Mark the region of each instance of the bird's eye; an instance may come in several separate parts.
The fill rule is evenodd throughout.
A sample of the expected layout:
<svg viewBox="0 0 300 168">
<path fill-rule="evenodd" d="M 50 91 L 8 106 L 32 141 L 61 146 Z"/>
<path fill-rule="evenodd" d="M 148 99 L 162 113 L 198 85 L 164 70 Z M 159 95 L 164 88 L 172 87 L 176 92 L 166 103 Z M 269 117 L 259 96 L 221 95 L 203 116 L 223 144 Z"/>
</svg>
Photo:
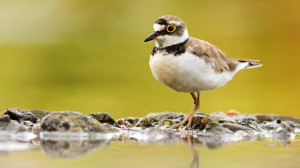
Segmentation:
<svg viewBox="0 0 300 168">
<path fill-rule="evenodd" d="M 166 28 L 167 32 L 171 32 L 170 33 L 175 31 L 176 30 L 176 26 L 174 25 L 168 25 Z"/>
</svg>

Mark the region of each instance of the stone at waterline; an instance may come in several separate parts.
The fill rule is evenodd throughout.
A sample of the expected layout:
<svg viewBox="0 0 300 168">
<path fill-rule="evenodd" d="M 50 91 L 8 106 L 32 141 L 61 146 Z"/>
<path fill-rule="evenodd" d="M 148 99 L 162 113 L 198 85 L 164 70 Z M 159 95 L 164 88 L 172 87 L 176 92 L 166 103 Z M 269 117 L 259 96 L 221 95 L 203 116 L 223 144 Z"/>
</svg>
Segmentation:
<svg viewBox="0 0 300 168">
<path fill-rule="evenodd" d="M 89 116 L 86 116 L 78 112 L 65 111 L 61 111 L 59 112 L 54 112 L 47 115 L 41 120 L 41 131 L 58 132 L 85 132 L 89 133 L 94 132 L 101 133 L 105 133 L 108 131 L 107 130 L 100 122 L 93 118 Z"/>
<path fill-rule="evenodd" d="M 149 127 L 153 127 L 153 126 L 151 122 L 148 118 L 141 118 L 137 124 L 136 123 L 136 127 L 141 127 L 145 128 Z"/>
<path fill-rule="evenodd" d="M 241 125 L 233 123 L 224 123 L 220 124 L 221 126 L 226 128 L 233 132 L 240 131 L 238 130 L 249 131 L 254 130 L 254 129 Z"/>
<path fill-rule="evenodd" d="M 95 119 L 97 120 L 101 123 L 107 123 L 112 125 L 116 122 L 115 121 L 111 115 L 105 112 L 100 112 L 96 113 L 91 113 L 87 115 L 90 116 Z"/>
<path fill-rule="evenodd" d="M 15 109 L 8 109 L 2 114 L 5 115 L 9 115 L 11 120 L 15 120 L 19 122 L 25 121 L 29 121 L 33 123 L 36 123 L 38 119 L 38 117 L 29 111 L 13 108 Z"/>
<path fill-rule="evenodd" d="M 167 112 L 163 112 L 161 113 L 151 113 L 146 116 L 145 117 L 140 119 L 140 120 L 137 124 L 137 128 L 138 126 L 145 127 L 153 127 L 151 126 L 159 127 L 163 126 L 176 124 L 182 121 L 186 115 L 182 113 Z"/>
<path fill-rule="evenodd" d="M 211 123 L 211 119 L 206 115 L 200 114 L 202 113 L 199 113 L 195 114 L 195 115 L 193 119 L 192 125 L 192 129 L 196 129 L 203 130 L 210 121 Z"/>
<path fill-rule="evenodd" d="M 20 132 L 29 131 L 29 129 L 25 126 L 21 124 L 16 121 L 10 119 L 9 115 L 3 114 L 5 115 L 0 116 L 0 131 L 5 131 L 13 133 Z"/>
</svg>

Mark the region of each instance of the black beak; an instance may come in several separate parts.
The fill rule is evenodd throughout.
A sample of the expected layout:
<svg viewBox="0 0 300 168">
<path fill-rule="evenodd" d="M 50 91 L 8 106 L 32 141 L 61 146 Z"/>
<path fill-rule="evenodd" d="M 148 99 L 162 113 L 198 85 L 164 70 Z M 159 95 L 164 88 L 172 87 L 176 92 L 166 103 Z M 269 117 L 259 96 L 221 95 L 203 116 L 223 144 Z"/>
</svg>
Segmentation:
<svg viewBox="0 0 300 168">
<path fill-rule="evenodd" d="M 152 34 L 147 37 L 144 41 L 145 42 L 151 41 L 152 40 L 159 36 L 156 32 L 153 32 Z"/>
</svg>

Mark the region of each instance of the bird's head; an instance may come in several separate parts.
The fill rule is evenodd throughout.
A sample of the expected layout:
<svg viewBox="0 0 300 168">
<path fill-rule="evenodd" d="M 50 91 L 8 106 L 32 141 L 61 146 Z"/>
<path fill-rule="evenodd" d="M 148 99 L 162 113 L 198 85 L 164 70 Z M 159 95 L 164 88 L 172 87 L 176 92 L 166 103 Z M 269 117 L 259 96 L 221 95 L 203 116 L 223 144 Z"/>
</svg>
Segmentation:
<svg viewBox="0 0 300 168">
<path fill-rule="evenodd" d="M 156 20 L 153 26 L 154 28 L 154 32 L 143 41 L 147 42 L 152 40 L 155 39 L 156 45 L 156 47 L 164 47 L 173 45 L 181 43 L 187 40 L 189 36 L 188 33 L 185 23 L 182 20 L 175 16 L 169 15 L 168 15 L 160 17 L 157 21 Z"/>
</svg>

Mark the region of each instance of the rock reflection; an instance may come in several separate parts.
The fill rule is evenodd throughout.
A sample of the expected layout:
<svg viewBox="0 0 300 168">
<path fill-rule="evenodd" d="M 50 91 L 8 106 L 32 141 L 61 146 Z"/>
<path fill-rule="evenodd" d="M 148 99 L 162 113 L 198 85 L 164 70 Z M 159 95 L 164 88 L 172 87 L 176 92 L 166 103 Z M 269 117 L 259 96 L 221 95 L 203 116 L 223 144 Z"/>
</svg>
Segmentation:
<svg viewBox="0 0 300 168">
<path fill-rule="evenodd" d="M 41 140 L 41 150 L 51 157 L 60 158 L 78 158 L 84 155 L 92 152 L 98 149 L 101 149 L 109 147 L 113 141 L 103 140 L 69 140 L 71 141 L 66 140 L 62 140 L 58 141 L 54 140 Z"/>
</svg>

